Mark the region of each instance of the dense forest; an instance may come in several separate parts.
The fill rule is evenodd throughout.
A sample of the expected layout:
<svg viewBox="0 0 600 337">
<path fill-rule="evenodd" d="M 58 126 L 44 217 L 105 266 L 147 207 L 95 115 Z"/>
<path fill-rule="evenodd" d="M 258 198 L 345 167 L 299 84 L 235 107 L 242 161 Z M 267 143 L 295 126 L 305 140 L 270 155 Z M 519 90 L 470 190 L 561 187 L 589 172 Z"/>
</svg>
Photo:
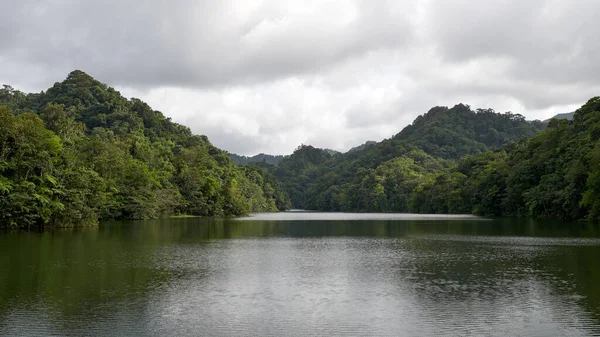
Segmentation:
<svg viewBox="0 0 600 337">
<path fill-rule="evenodd" d="M 277 166 L 284 156 L 282 155 L 270 155 L 262 153 L 252 156 L 244 156 L 230 153 L 230 157 L 236 164 L 240 165 L 244 165 L 252 163 L 264 163 Z"/>
<path fill-rule="evenodd" d="M 378 143 L 369 143 L 345 154 L 330 155 L 326 151 L 308 146 L 301 146 L 290 156 L 284 157 L 277 167 L 267 167 L 278 179 L 290 196 L 293 207 L 326 211 L 446 213 L 468 213 L 493 216 L 529 216 L 538 218 L 579 219 L 599 220 L 600 214 L 600 98 L 594 98 L 573 114 L 572 121 L 568 113 L 546 122 L 527 121 L 520 114 L 498 113 L 490 109 L 472 110 L 462 103 L 451 108 L 435 107 L 391 138 Z"/>
<path fill-rule="evenodd" d="M 18 227 L 22 228 L 95 224 L 100 219 L 144 219 L 180 214 L 215 216 L 243 215 L 249 212 L 282 210 L 290 207 L 289 200 L 273 176 L 256 166 L 237 166 L 225 152 L 214 147 L 205 136 L 193 135 L 189 128 L 173 122 L 138 99 L 125 99 L 120 93 L 80 71 L 74 71 L 62 82 L 56 83 L 45 92 L 26 94 L 5 85 L 0 92 L 0 227 Z"/>
<path fill-rule="evenodd" d="M 325 211 L 451 213 L 471 213 L 480 215 L 599 220 L 600 213 L 600 98 L 593 98 L 572 114 L 572 120 L 527 121 L 520 114 L 498 113 L 490 109 L 472 109 L 463 103 L 452 107 L 435 107 L 391 138 L 378 142 L 368 142 L 345 153 L 301 145 L 289 156 L 262 155 L 255 158 L 231 155 L 213 146 L 205 136 L 193 135 L 189 128 L 175 123 L 137 98 L 125 99 L 120 93 L 80 71 L 74 71 L 63 81 L 42 92 L 26 94 L 5 85 L 0 93 L 0 227 L 68 226 L 97 223 L 100 219 L 146 219 L 182 214 L 209 216 L 233 216 L 262 211 L 273 211 L 297 208 Z"/>
<path fill-rule="evenodd" d="M 332 155 L 327 151 L 303 145 L 290 156 L 284 157 L 277 167 L 271 167 L 270 171 L 277 177 L 289 195 L 293 207 L 329 211 L 349 211 L 406 212 L 413 209 L 410 204 L 415 190 L 436 174 L 453 166 L 456 161 L 466 155 L 478 154 L 493 149 L 497 149 L 509 142 L 534 135 L 545 127 L 542 122 L 527 122 L 523 116 L 510 113 L 501 114 L 489 109 L 473 111 L 467 105 L 459 104 L 452 108 L 435 107 L 391 138 L 378 143 L 369 142 L 346 153 Z"/>
<path fill-rule="evenodd" d="M 473 213 L 482 215 L 531 216 L 538 218 L 579 219 L 587 218 L 595 222 L 600 218 L 600 97 L 594 97 L 574 113 L 572 121 L 564 119 L 551 119 L 546 130 L 529 139 L 511 143 L 499 150 L 463 158 L 451 167 L 438 173 L 417 188 L 413 194 L 412 211 L 427 212 Z"/>
</svg>

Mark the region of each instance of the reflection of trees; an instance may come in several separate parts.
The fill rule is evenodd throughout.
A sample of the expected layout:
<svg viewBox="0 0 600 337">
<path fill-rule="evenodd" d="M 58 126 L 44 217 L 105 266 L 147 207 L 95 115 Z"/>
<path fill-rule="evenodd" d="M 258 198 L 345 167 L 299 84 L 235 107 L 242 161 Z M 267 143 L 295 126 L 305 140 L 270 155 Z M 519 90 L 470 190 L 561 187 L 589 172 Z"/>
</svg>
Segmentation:
<svg viewBox="0 0 600 337">
<path fill-rule="evenodd" d="M 580 300 L 580 304 L 593 314 L 595 318 L 600 320 L 600 269 L 597 262 L 600 261 L 600 247 L 596 245 L 592 246 L 588 245 L 577 246 L 565 247 L 563 253 L 544 260 L 543 263 L 549 266 L 556 277 L 554 284 L 560 292 L 566 295 L 577 295 L 585 297 Z M 574 288 L 567 288 L 559 282 L 563 280 L 567 281 L 576 280 L 573 282 Z"/>
<path fill-rule="evenodd" d="M 600 257 L 600 248 L 595 238 L 599 237 L 598 227 L 584 223 L 538 222 L 521 220 L 463 221 L 242 221 L 232 219 L 184 218 L 180 219 L 106 223 L 96 228 L 69 229 L 38 233 L 13 232 L 0 234 L 0 333 L 4 322 L 15 310 L 33 313 L 44 311 L 49 317 L 39 317 L 60 325 L 58 334 L 72 332 L 74 321 L 87 322 L 91 319 L 110 321 L 116 315 L 145 317 L 150 296 L 158 294 L 181 278 L 208 279 L 209 272 L 203 270 L 203 251 L 194 246 L 209 245 L 218 240 L 273 237 L 306 238 L 337 237 L 351 237 L 348 244 L 363 243 L 375 250 L 356 248 L 348 258 L 349 286 L 365 286 L 360 278 L 370 278 L 374 287 L 391 285 L 386 278 L 397 280 L 393 285 L 410 299 L 419 313 L 426 316 L 453 313 L 452 319 L 461 320 L 459 308 L 493 310 L 506 316 L 514 315 L 529 295 L 581 308 L 600 320 L 600 269 L 596 267 Z M 211 257 L 212 266 L 234 262 L 215 255 Z M 268 262 L 268 252 L 259 252 L 256 258 Z M 362 240 L 361 238 L 396 238 L 392 240 Z M 364 266 L 366 262 L 370 274 L 366 276 Z M 326 275 L 327 267 L 319 271 Z"/>
<path fill-rule="evenodd" d="M 536 318 L 551 325 L 564 326 L 574 321 L 590 319 L 596 330 L 600 313 L 600 271 L 597 267 L 600 256 L 600 248 L 597 241 L 574 238 L 533 237 L 509 235 L 505 226 L 504 236 L 426 236 L 421 239 L 409 241 L 401 248 L 412 257 L 396 269 L 399 290 L 410 295 L 417 311 L 426 319 L 431 319 L 432 325 L 440 321 L 457 322 L 466 321 L 475 326 L 483 322 L 477 322 L 477 318 L 498 319 L 484 323 L 492 325 L 511 324 L 510 320 L 522 320 L 526 318 Z M 522 229 L 539 236 L 543 233 L 550 234 L 548 227 L 542 226 Z M 582 234 L 589 233 L 586 225 L 582 225 Z M 465 317 L 465 312 L 472 313 L 475 317 Z M 575 325 L 580 327 L 588 324 L 579 322 Z M 556 235 L 566 234 L 560 230 Z"/>
<path fill-rule="evenodd" d="M 493 303 L 507 298 L 506 289 L 512 289 L 514 298 L 524 295 L 534 287 L 546 287 L 562 296 L 570 295 L 573 289 L 564 288 L 565 282 L 575 285 L 577 293 L 588 299 L 580 303 L 590 312 L 600 318 L 600 286 L 600 270 L 595 266 L 600 259 L 600 249 L 596 246 L 564 246 L 551 250 L 552 245 L 561 243 L 560 238 L 596 238 L 600 236 L 599 227 L 588 223 L 567 223 L 560 221 L 535 221 L 527 219 L 507 219 L 488 221 L 465 221 L 459 220 L 425 221 L 245 221 L 190 218 L 188 219 L 147 221 L 156 239 L 192 243 L 202 240 L 279 236 L 292 237 L 412 237 L 423 238 L 427 240 L 410 240 L 410 250 L 420 255 L 410 267 L 415 270 L 412 283 L 420 296 L 428 296 L 427 287 L 449 290 L 447 293 L 441 292 L 428 300 L 436 302 L 441 294 L 455 300 L 470 300 L 473 295 Z M 540 243 L 534 238 L 558 238 L 547 243 Z M 539 278 L 537 271 L 543 271 L 552 277 Z M 446 284 L 435 284 L 435 280 L 445 280 Z M 518 237 L 525 241 L 510 241 Z M 578 243 L 570 239 L 568 245 Z M 460 243 L 463 238 L 472 241 Z"/>
<path fill-rule="evenodd" d="M 37 233 L 6 233 L 0 237 L 0 275 L 0 317 L 8 317 L 13 310 L 25 310 L 37 319 L 49 319 L 57 325 L 68 322 L 87 321 L 92 317 L 97 321 L 108 315 L 112 316 L 125 306 L 114 304 L 123 303 L 131 305 L 145 296 L 157 285 L 166 282 L 169 277 L 168 272 L 155 270 L 151 264 L 152 252 L 142 243 L 136 243 L 125 235 L 120 236 L 111 231 L 101 231 L 96 227 Z M 24 323 L 28 325 L 36 324 L 29 315 Z"/>
</svg>

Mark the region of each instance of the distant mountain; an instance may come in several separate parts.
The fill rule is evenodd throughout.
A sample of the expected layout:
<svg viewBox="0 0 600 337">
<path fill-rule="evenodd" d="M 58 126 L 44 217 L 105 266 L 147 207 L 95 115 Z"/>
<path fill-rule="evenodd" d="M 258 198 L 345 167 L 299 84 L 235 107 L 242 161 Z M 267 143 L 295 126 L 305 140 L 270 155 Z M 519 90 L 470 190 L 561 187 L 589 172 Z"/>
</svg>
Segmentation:
<svg viewBox="0 0 600 337">
<path fill-rule="evenodd" d="M 573 120 L 574 112 L 569 112 L 571 113 L 561 113 L 554 116 L 549 119 L 543 121 L 543 123 L 547 123 L 552 119 L 560 119 Z"/>
<path fill-rule="evenodd" d="M 284 157 L 279 166 L 275 168 L 271 167 L 273 173 L 279 181 L 284 182 L 285 186 L 285 190 L 296 209 L 303 209 L 306 205 L 306 195 L 309 184 L 317 178 L 318 171 L 329 159 L 336 158 L 340 156 L 334 156 L 327 150 L 302 144 L 295 150 L 293 154 Z"/>
<path fill-rule="evenodd" d="M 247 156 L 242 156 L 235 154 L 229 153 L 230 157 L 236 164 L 241 165 L 245 165 L 251 163 L 264 163 L 272 165 L 277 166 L 284 156 L 282 155 L 272 155 L 261 153 L 257 155 L 249 157 Z"/>
<path fill-rule="evenodd" d="M 368 141 L 358 146 L 352 148 L 347 151 L 347 153 L 354 152 L 358 152 L 364 150 L 370 146 L 378 143 L 375 141 Z"/>
<path fill-rule="evenodd" d="M 261 153 L 257 155 L 253 156 L 242 156 L 235 154 L 230 153 L 230 158 L 238 165 L 244 165 L 253 163 L 260 164 L 266 164 L 276 166 L 278 166 L 282 159 L 290 156 L 278 155 L 272 155 Z M 333 156 L 337 154 L 341 154 L 341 152 L 335 150 L 329 149 L 317 149 Z"/>
<path fill-rule="evenodd" d="M 414 122 L 393 137 L 379 142 L 368 142 L 340 155 L 331 156 L 324 150 L 303 145 L 291 155 L 286 157 L 277 168 L 272 171 L 288 194 L 292 202 L 293 208 L 311 209 L 329 211 L 376 211 L 381 212 L 396 211 L 407 212 L 411 191 L 424 181 L 462 157 L 500 148 L 511 141 L 533 136 L 546 127 L 541 121 L 528 122 L 522 115 L 509 113 L 497 113 L 491 109 L 478 109 L 474 111 L 467 105 L 459 104 L 451 108 L 445 107 L 435 107 L 425 114 L 416 118 Z"/>
<path fill-rule="evenodd" d="M 516 140 L 524 136 L 531 137 L 546 127 L 543 123 L 538 121 L 527 122 L 521 114 L 503 113 L 497 113 L 492 109 L 478 109 L 474 112 L 468 105 L 458 104 L 452 108 L 442 107 L 433 107 L 427 114 L 417 117 L 413 123 L 405 128 L 393 138 L 399 140 L 403 140 L 422 149 L 428 154 L 448 159 L 458 159 L 467 154 L 476 154 L 491 149 L 499 148 L 512 140 Z"/>
<path fill-rule="evenodd" d="M 335 150 L 329 149 L 321 149 L 326 152 L 332 156 L 336 155 L 337 154 L 341 154 L 341 152 Z"/>
</svg>

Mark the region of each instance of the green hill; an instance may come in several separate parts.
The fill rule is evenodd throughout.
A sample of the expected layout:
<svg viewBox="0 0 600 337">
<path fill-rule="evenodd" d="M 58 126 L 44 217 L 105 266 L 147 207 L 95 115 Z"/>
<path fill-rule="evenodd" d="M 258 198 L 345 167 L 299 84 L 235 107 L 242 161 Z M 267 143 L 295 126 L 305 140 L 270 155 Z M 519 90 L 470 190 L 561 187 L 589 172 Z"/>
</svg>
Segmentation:
<svg viewBox="0 0 600 337">
<path fill-rule="evenodd" d="M 256 211 L 274 211 L 289 207 L 289 203 L 274 177 L 257 167 L 235 165 L 227 153 L 213 146 L 205 136 L 193 135 L 189 128 L 175 123 L 139 99 L 125 99 L 120 93 L 80 71 L 72 71 L 63 82 L 56 83 L 44 93 L 25 94 L 6 85 L 0 91 L 0 219 L 0 227 L 68 226 L 97 223 L 98 219 L 143 219 L 179 214 L 205 215 L 238 215 Z"/>
<path fill-rule="evenodd" d="M 558 119 L 573 120 L 574 114 L 574 112 L 569 112 L 571 113 L 561 113 L 556 115 L 549 119 L 543 121 L 544 123 L 548 123 L 551 119 Z"/>
<path fill-rule="evenodd" d="M 378 143 L 369 143 L 357 150 L 330 157 L 311 147 L 301 147 L 288 158 L 284 159 L 289 165 L 281 164 L 274 173 L 291 197 L 293 208 L 300 208 L 337 211 L 408 211 L 411 192 L 429 176 L 449 166 L 464 155 L 481 153 L 491 149 L 496 149 L 507 143 L 534 135 L 545 126 L 540 122 L 527 122 L 522 116 L 509 113 L 500 114 L 489 109 L 472 111 L 468 106 L 460 104 L 450 109 L 446 107 L 436 107 L 417 119 L 395 136 Z M 306 160 L 308 153 L 319 160 Z"/>
<path fill-rule="evenodd" d="M 242 156 L 235 154 L 229 154 L 234 162 L 239 165 L 244 165 L 252 163 L 263 163 L 271 165 L 277 166 L 284 156 L 282 155 L 270 155 L 262 153 L 254 156 Z"/>
<path fill-rule="evenodd" d="M 539 218 L 570 219 L 588 219 L 596 221 L 600 219 L 600 96 L 591 99 L 574 113 L 572 121 L 565 119 L 551 119 L 546 130 L 530 139 L 506 146 L 499 151 L 485 153 L 475 156 L 469 156 L 459 161 L 457 166 L 442 171 L 418 188 L 414 196 L 413 211 L 429 213 L 472 213 L 485 215 L 520 216 L 529 216 Z"/>
<path fill-rule="evenodd" d="M 213 146 L 205 136 L 193 135 L 189 128 L 175 123 L 139 99 L 126 99 L 117 91 L 80 71 L 73 71 L 66 79 L 39 93 L 26 94 L 5 85 L 0 93 L 0 227 L 73 226 L 96 223 L 101 219 L 144 219 L 180 214 L 211 216 L 241 215 L 250 212 L 283 210 L 291 207 L 329 211 L 348 211 L 460 213 L 571 219 L 600 219 L 600 98 L 593 98 L 573 114 L 573 120 L 552 118 L 548 123 L 527 121 L 521 115 L 484 109 L 471 110 L 467 105 L 459 104 L 451 108 L 435 107 L 391 138 L 378 142 L 370 142 L 344 153 L 302 145 L 291 155 L 282 157 L 264 155 L 249 165 L 236 165 L 229 154 Z M 278 161 L 276 167 L 266 161 Z"/>
<path fill-rule="evenodd" d="M 544 124 L 538 121 L 527 122 L 522 115 L 509 113 L 500 114 L 491 109 L 478 109 L 474 111 L 464 104 L 459 104 L 450 109 L 446 107 L 434 107 L 427 114 L 417 117 L 413 123 L 402 130 L 394 139 L 405 141 L 420 148 L 431 155 L 448 159 L 458 159 L 467 154 L 476 154 L 491 149 L 499 148 L 511 141 L 524 137 L 531 137 L 544 128 Z"/>
</svg>

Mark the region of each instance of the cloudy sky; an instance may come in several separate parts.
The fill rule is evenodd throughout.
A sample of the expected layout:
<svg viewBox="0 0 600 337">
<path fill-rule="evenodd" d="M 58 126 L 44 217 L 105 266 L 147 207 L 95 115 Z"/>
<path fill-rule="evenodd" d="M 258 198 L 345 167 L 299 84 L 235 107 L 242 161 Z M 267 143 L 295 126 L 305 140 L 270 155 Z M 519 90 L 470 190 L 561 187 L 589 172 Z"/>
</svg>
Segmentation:
<svg viewBox="0 0 600 337">
<path fill-rule="evenodd" d="M 214 144 L 230 152 L 248 155 L 260 153 L 289 154 L 301 143 L 343 151 L 367 141 L 387 139 L 433 106 L 463 103 L 477 107 L 520 113 L 531 119 L 545 119 L 557 113 L 572 111 L 591 97 L 600 94 L 600 19 L 600 0 L 413 0 L 409 1 L 355 0 L 286 1 L 282 0 L 177 0 L 114 0 L 92 1 L 68 0 L 19 0 L 4 5 L 0 14 L 0 84 L 9 84 L 22 91 L 40 91 L 65 78 L 70 70 L 79 69 L 119 90 L 127 97 L 137 97 L 198 133 L 207 135 Z"/>
</svg>

